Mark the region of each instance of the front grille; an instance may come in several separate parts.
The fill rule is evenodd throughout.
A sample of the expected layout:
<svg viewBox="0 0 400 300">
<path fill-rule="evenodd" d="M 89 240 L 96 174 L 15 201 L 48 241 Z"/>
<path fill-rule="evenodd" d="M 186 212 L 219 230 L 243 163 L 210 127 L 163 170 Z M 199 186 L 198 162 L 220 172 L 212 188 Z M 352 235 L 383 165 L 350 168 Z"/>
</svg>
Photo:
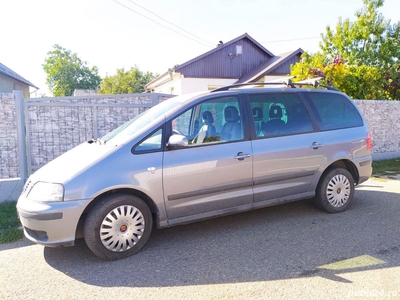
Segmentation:
<svg viewBox="0 0 400 300">
<path fill-rule="evenodd" d="M 23 190 L 21 194 L 22 195 L 26 196 L 30 191 L 32 189 L 33 185 L 31 180 L 28 180 L 25 184 L 23 188 Z"/>
</svg>

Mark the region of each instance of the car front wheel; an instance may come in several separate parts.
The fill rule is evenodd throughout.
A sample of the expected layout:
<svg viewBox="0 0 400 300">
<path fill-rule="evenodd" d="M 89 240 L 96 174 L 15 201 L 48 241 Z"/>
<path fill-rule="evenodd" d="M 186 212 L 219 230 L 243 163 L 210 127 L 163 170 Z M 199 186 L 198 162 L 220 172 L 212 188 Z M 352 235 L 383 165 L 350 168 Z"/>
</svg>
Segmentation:
<svg viewBox="0 0 400 300">
<path fill-rule="evenodd" d="M 84 235 L 85 241 L 90 250 L 97 256 L 102 259 L 109 260 L 115 260 L 127 257 L 136 253 L 145 245 L 150 235 L 152 228 L 152 216 L 149 207 L 140 199 L 132 195 L 124 194 L 110 194 L 99 201 L 89 212 L 85 221 L 84 230 Z"/>
<path fill-rule="evenodd" d="M 354 196 L 354 180 L 352 176 L 346 169 L 340 168 L 335 168 L 330 170 L 329 170 L 321 178 L 316 191 L 316 195 L 314 198 L 314 202 L 319 208 L 332 213 L 337 213 L 345 211 L 350 204 Z"/>
</svg>

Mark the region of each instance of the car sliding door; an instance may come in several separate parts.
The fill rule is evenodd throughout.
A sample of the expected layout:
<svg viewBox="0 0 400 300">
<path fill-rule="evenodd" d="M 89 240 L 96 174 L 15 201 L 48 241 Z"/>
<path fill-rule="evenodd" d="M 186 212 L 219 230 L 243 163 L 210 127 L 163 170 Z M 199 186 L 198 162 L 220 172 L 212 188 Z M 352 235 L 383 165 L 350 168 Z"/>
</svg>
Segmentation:
<svg viewBox="0 0 400 300">
<path fill-rule="evenodd" d="M 323 151 L 321 147 L 324 141 L 323 133 L 315 131 L 309 114 L 298 94 L 289 92 L 276 94 L 269 93 L 249 95 L 253 112 L 257 112 L 255 119 L 256 137 L 252 142 L 254 167 L 254 202 L 275 203 L 284 200 L 289 200 L 294 197 L 306 197 L 312 195 L 311 187 L 317 175 L 323 159 Z"/>
</svg>

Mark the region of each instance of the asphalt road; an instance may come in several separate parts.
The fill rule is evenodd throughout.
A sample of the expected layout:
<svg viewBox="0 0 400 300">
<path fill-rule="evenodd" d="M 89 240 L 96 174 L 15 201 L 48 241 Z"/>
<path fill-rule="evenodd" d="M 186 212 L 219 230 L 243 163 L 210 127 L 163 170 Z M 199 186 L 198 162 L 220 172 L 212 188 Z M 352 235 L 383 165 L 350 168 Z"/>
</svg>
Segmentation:
<svg viewBox="0 0 400 300">
<path fill-rule="evenodd" d="M 370 180 L 357 189 L 353 204 L 346 212 L 339 214 L 327 214 L 316 209 L 310 201 L 301 201 L 173 228 L 154 231 L 146 247 L 135 256 L 119 261 L 105 262 L 98 259 L 88 250 L 83 241 L 79 241 L 75 247 L 63 248 L 46 248 L 32 244 L 25 239 L 16 243 L 0 246 L 0 299 L 354 299 L 400 299 L 400 180 L 380 181 Z"/>
</svg>

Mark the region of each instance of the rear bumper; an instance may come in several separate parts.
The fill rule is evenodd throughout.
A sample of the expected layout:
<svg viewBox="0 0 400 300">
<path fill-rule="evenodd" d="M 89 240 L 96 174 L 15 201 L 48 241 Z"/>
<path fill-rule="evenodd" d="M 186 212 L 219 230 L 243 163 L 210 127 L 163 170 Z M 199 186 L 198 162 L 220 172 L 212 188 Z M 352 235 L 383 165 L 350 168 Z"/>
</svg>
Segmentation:
<svg viewBox="0 0 400 300">
<path fill-rule="evenodd" d="M 371 177 L 372 173 L 372 157 L 371 155 L 355 159 L 355 163 L 356 162 L 359 175 L 359 179 L 357 183 L 358 184 L 360 184 L 366 181 Z"/>
</svg>

